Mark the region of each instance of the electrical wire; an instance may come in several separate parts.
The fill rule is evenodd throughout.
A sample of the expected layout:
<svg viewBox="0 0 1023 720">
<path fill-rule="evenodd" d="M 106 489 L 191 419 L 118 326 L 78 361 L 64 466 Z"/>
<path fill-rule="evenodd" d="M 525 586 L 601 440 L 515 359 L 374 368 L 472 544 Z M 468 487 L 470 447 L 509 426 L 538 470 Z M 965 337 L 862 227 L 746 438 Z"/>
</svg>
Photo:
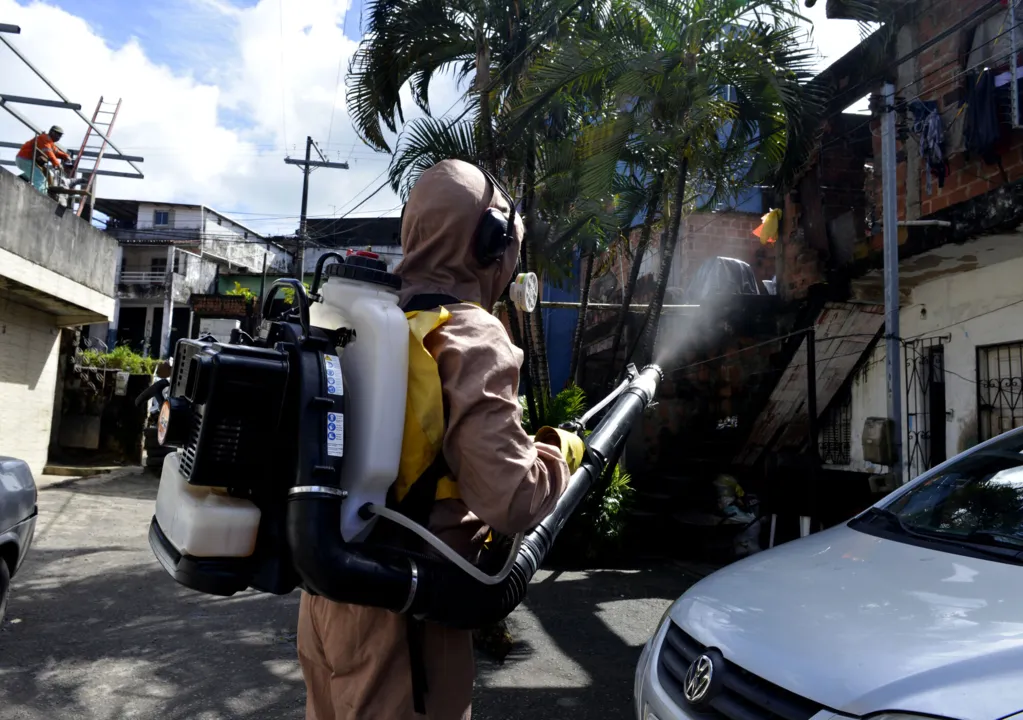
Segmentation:
<svg viewBox="0 0 1023 720">
<path fill-rule="evenodd" d="M 279 11 L 280 49 L 280 64 L 282 108 L 282 130 L 286 149 L 288 144 L 287 138 L 286 119 L 286 86 L 285 79 L 286 77 L 284 69 L 284 40 L 283 17 L 283 0 L 278 0 Z"/>
<path fill-rule="evenodd" d="M 945 81 L 926 90 L 914 93 L 914 99 L 918 99 L 929 95 L 948 84 L 957 81 L 961 76 L 991 63 L 992 59 L 988 59 L 977 63 Z M 821 152 L 841 142 L 851 135 L 857 132 L 877 119 L 877 114 L 872 114 L 863 121 L 841 134 L 821 144 Z M 924 80 L 959 64 L 958 58 L 947 62 L 924 75 L 913 79 L 897 89 L 894 94 L 897 97 L 910 87 Z M 1015 25 L 971 49 L 972 52 L 997 43 L 1001 38 L 1010 33 L 1015 29 L 1023 26 L 1023 20 Z M 912 101 L 904 101 L 896 104 L 896 109 L 902 109 Z"/>
<path fill-rule="evenodd" d="M 542 36 L 528 45 L 514 57 L 505 64 L 504 68 L 494 75 L 482 92 L 489 92 L 494 89 L 507 70 L 523 57 L 541 44 L 543 40 Z M 579 6 L 582 2 L 577 2 L 560 14 L 551 26 L 552 30 Z M 449 123 L 444 132 L 448 131 L 472 109 L 472 105 L 467 105 L 465 109 Z M 366 198 L 352 209 L 349 213 L 355 210 L 382 190 L 390 182 L 387 180 L 379 186 Z M 441 116 L 445 115 L 459 102 L 464 98 L 458 98 Z M 344 218 L 348 214 L 340 216 Z"/>
<path fill-rule="evenodd" d="M 332 102 L 330 119 L 325 147 L 329 146 L 331 137 L 336 107 L 337 95 L 339 90 L 344 56 L 344 42 L 338 44 L 343 48 L 339 52 L 339 58 L 336 77 L 335 87 L 335 91 L 332 97 Z M 345 12 L 342 27 L 342 37 L 343 39 L 348 16 L 352 4 L 352 0 L 350 0 Z"/>
<path fill-rule="evenodd" d="M 991 10 L 1002 5 L 1004 0 L 991 0 L 966 17 L 961 19 L 936 35 L 893 61 L 889 66 L 896 68 L 921 54 L 933 46 L 982 17 Z M 876 78 L 868 78 L 843 91 L 843 97 L 850 97 L 855 98 L 860 92 L 869 91 L 871 86 L 877 83 Z M 911 23 L 920 18 L 930 7 L 922 7 L 913 17 L 907 20 L 907 24 Z M 894 21 L 897 10 L 893 10 L 888 22 Z M 848 106 L 852 102 L 843 104 L 843 108 Z"/>
<path fill-rule="evenodd" d="M 927 335 L 932 335 L 942 331 L 952 329 L 967 322 L 987 316 L 1018 305 L 1023 304 L 1023 298 L 1004 305 L 1000 306 L 957 321 L 948 325 L 937 328 L 933 328 L 919 334 L 905 338 L 906 341 L 919 339 Z"/>
</svg>

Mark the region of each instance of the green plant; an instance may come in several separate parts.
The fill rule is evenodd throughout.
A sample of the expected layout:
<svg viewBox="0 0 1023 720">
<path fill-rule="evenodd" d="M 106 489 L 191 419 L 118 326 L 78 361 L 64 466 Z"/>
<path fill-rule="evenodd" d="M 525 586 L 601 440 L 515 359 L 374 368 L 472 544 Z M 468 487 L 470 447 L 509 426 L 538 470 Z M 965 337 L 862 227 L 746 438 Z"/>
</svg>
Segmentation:
<svg viewBox="0 0 1023 720">
<path fill-rule="evenodd" d="M 553 398 L 549 399 L 546 404 L 547 413 L 543 424 L 553 427 L 558 427 L 583 415 L 588 407 L 584 391 L 577 386 L 570 384 Z M 522 425 L 528 432 L 535 433 L 539 428 L 535 424 L 529 413 L 527 399 L 523 396 L 519 396 L 519 402 L 523 410 Z"/>
<path fill-rule="evenodd" d="M 284 303 L 290 306 L 295 303 L 295 290 L 291 287 L 286 287 L 282 289 L 281 294 Z M 303 282 L 303 286 L 305 287 L 307 292 L 310 291 L 310 284 Z"/>
<path fill-rule="evenodd" d="M 243 286 L 238 281 L 234 281 L 234 287 L 230 290 L 226 291 L 225 295 L 236 296 L 240 296 L 244 298 L 248 301 L 255 301 L 257 298 L 256 294 L 248 288 Z"/>
<path fill-rule="evenodd" d="M 108 352 L 101 352 L 94 349 L 87 349 L 79 352 L 78 364 L 82 367 L 125 371 L 132 374 L 152 375 L 160 361 L 135 353 L 128 345 L 121 345 Z"/>
<path fill-rule="evenodd" d="M 599 558 L 605 560 L 621 550 L 625 527 L 634 492 L 629 475 L 618 464 L 604 474 L 583 501 L 559 535 L 554 554 L 557 561 L 577 565 L 591 562 Z M 556 427 L 582 416 L 588 407 L 583 389 L 570 385 L 548 401 L 546 425 Z M 533 428 L 525 397 L 519 398 L 523 410 L 522 423 L 527 432 L 535 432 L 538 428 Z"/>
</svg>

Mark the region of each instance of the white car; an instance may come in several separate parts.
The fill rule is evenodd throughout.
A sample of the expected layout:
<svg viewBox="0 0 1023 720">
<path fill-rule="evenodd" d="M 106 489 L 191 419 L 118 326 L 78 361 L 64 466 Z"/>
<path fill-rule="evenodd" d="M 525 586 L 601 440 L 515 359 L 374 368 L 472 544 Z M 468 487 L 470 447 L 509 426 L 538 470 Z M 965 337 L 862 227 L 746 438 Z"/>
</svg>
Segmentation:
<svg viewBox="0 0 1023 720">
<path fill-rule="evenodd" d="M 925 473 L 847 523 L 746 558 L 702 579 L 671 605 L 642 652 L 635 677 L 635 709 L 639 720 L 810 720 L 865 718 L 872 720 L 1023 720 L 1023 427 L 983 443 Z"/>
</svg>

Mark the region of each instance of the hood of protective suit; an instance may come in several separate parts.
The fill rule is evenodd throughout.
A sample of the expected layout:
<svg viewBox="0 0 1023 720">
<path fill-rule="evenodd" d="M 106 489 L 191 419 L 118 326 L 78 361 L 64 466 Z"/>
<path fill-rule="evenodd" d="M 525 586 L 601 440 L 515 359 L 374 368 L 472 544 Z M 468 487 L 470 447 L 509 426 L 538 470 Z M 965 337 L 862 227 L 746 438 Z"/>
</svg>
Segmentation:
<svg viewBox="0 0 1023 720">
<path fill-rule="evenodd" d="M 480 266 L 474 255 L 475 232 L 484 211 L 491 206 L 509 215 L 510 209 L 503 194 L 495 188 L 477 167 L 459 160 L 443 160 L 424 172 L 412 190 L 405 208 L 401 229 L 401 241 L 404 257 L 395 271 L 402 279 L 401 303 L 405 304 L 414 295 L 432 293 L 453 295 L 463 301 L 478 303 L 489 311 L 508 287 L 515 272 L 524 229 L 521 219 L 516 212 L 514 240 L 507 249 L 502 259 L 486 268 Z"/>
</svg>

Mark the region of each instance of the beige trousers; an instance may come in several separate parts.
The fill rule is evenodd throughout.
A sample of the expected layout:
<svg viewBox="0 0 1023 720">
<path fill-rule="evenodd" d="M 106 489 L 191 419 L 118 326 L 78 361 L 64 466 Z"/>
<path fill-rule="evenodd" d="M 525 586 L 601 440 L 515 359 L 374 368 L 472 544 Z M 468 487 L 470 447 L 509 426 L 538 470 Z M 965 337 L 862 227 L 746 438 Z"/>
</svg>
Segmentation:
<svg viewBox="0 0 1023 720">
<path fill-rule="evenodd" d="M 302 592 L 297 636 L 298 654 L 307 689 L 306 720 L 424 720 L 414 710 L 405 617 L 386 610 L 338 603 Z M 426 720 L 469 720 L 475 668 L 471 632 L 426 624 L 423 658 L 427 679 Z"/>
</svg>

